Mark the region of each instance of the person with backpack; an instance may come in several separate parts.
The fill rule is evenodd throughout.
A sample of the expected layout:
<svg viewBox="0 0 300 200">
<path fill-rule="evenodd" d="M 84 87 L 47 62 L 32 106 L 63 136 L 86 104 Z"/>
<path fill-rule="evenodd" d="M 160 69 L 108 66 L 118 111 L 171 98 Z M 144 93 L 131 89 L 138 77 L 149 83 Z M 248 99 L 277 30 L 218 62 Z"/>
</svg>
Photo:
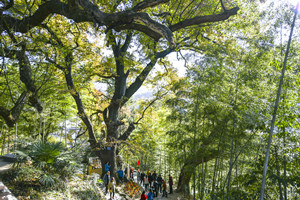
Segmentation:
<svg viewBox="0 0 300 200">
<path fill-rule="evenodd" d="M 161 194 L 162 190 L 162 180 L 163 180 L 160 174 L 157 179 L 158 188 L 158 192 L 160 192 Z"/>
<path fill-rule="evenodd" d="M 110 181 L 110 172 L 109 171 L 107 172 L 106 173 L 103 177 L 103 181 L 105 186 L 105 191 L 107 195 L 108 189 L 108 185 Z"/>
</svg>

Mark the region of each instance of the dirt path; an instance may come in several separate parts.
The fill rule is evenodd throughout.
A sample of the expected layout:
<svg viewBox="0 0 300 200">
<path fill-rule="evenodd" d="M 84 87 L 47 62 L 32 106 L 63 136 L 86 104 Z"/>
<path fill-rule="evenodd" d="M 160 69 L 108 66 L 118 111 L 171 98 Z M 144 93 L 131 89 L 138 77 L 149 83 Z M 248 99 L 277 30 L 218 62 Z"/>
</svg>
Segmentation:
<svg viewBox="0 0 300 200">
<path fill-rule="evenodd" d="M 8 188 L 3 184 L 1 180 L 0 181 L 0 200 L 7 200 L 5 199 L 13 200 L 17 200 L 17 198 L 15 198 Z M 0 158 L 0 173 L 2 173 L 10 169 L 13 165 L 13 163 L 11 162 L 5 161 L 4 159 Z"/>
<path fill-rule="evenodd" d="M 154 197 L 153 200 L 169 200 L 167 199 L 172 200 L 185 200 L 185 199 L 181 194 L 174 192 L 171 194 L 168 193 L 168 196 L 166 197 L 162 197 L 162 193 L 160 193 L 159 192 L 158 197 Z M 134 174 L 134 181 L 136 182 L 137 179 L 136 174 L 135 172 Z M 169 187 L 168 189 L 167 187 L 167 192 L 169 192 Z M 175 189 L 177 188 L 173 188 L 173 192 Z M 139 200 L 140 198 L 136 199 L 134 200 Z M 142 188 L 144 188 L 143 185 Z"/>
</svg>

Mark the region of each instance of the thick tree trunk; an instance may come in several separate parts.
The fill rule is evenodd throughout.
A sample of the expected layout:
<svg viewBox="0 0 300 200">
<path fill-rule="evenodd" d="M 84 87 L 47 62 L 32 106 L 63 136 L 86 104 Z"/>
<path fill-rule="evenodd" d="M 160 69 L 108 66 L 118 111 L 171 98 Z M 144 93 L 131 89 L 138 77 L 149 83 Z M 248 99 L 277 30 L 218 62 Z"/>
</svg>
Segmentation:
<svg viewBox="0 0 300 200">
<path fill-rule="evenodd" d="M 194 171 L 194 167 L 196 167 L 200 164 L 207 162 L 213 159 L 217 156 L 217 152 L 213 151 L 211 151 L 208 153 L 202 156 L 204 149 L 205 148 L 200 148 L 196 153 L 197 157 L 194 163 L 194 157 L 189 157 L 186 162 L 181 169 L 180 176 L 179 174 L 179 179 L 177 189 L 177 191 L 182 193 L 189 194 L 189 185 L 190 179 Z"/>
<path fill-rule="evenodd" d="M 189 185 L 190 179 L 193 173 L 193 169 L 194 165 L 193 164 L 191 165 L 185 164 L 182 168 L 179 177 L 177 191 L 183 193 L 188 194 L 190 193 L 189 189 Z"/>
<path fill-rule="evenodd" d="M 97 156 L 100 158 L 101 162 L 102 170 L 102 174 L 106 173 L 105 172 L 105 165 L 108 161 L 109 162 L 111 175 L 114 176 L 115 176 L 116 166 L 117 168 L 116 159 L 116 155 L 117 145 L 111 145 L 113 146 L 109 147 L 104 148 L 104 147 L 99 151 L 97 151 Z"/>
</svg>

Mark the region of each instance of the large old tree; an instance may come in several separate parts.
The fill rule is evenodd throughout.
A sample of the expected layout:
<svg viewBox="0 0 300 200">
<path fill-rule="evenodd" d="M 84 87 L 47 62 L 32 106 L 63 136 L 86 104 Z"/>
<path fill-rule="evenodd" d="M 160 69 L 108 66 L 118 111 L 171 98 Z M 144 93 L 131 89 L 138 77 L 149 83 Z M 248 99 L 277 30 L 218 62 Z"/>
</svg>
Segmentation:
<svg viewBox="0 0 300 200">
<path fill-rule="evenodd" d="M 125 122 L 120 119 L 120 111 L 143 84 L 158 61 L 172 52 L 177 52 L 181 50 L 193 50 L 197 52 L 204 52 L 208 45 L 203 45 L 203 41 L 209 41 L 213 38 L 218 38 L 217 33 L 212 29 L 211 24 L 226 20 L 232 16 L 236 15 L 239 8 L 220 0 L 211 1 L 205 0 L 147 0 L 143 1 L 115 0 L 111 1 L 93 0 L 67 0 L 17 1 L 12 0 L 0 2 L 0 21 L 1 43 L 0 54 L 4 62 L 17 62 L 21 81 L 25 87 L 23 93 L 14 101 L 14 105 L 10 108 L 1 103 L 0 108 L 0 114 L 10 128 L 17 122 L 25 103 L 36 108 L 38 112 L 42 112 L 43 108 L 39 98 L 39 89 L 32 74 L 33 61 L 38 57 L 40 61 L 56 69 L 63 74 L 69 91 L 76 103 L 79 116 L 87 128 L 90 146 L 100 158 L 103 165 L 108 161 L 112 164 L 112 169 L 115 169 L 116 158 L 118 143 L 127 139 L 135 128 L 139 120 Z M 86 112 L 79 90 L 74 81 L 72 69 L 79 66 L 83 77 L 85 71 L 96 70 L 95 75 L 103 79 L 110 79 L 112 84 L 110 100 L 106 107 L 98 111 L 106 125 L 107 141 L 113 142 L 111 148 L 101 148 L 103 141 L 97 141 L 94 130 L 94 126 Z M 91 41 L 101 35 L 105 37 L 98 46 L 105 45 L 113 51 L 111 57 L 115 62 L 101 63 L 99 52 L 91 50 L 93 45 Z M 80 35 L 93 30 L 95 34 L 84 39 Z"/>
</svg>

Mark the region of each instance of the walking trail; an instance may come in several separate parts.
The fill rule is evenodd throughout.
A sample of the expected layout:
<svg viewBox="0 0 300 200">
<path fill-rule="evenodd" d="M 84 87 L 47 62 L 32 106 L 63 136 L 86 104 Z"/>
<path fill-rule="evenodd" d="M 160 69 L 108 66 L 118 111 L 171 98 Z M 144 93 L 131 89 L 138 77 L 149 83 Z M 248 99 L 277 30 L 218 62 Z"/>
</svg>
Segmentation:
<svg viewBox="0 0 300 200">
<path fill-rule="evenodd" d="M 0 181 L 0 200 L 17 200 L 11 193 L 9 189 L 3 184 L 1 180 Z M 8 170 L 12 167 L 13 163 L 3 160 L 5 159 L 0 158 L 0 173 L 2 173 Z"/>
<path fill-rule="evenodd" d="M 154 197 L 153 200 L 185 200 L 182 196 L 178 193 L 173 192 L 172 194 L 168 194 L 168 197 L 162 197 L 162 193 L 160 193 L 159 192 L 158 197 Z M 126 199 L 118 193 L 115 193 L 115 197 L 112 200 L 122 200 Z M 140 190 L 136 193 L 135 197 L 131 198 L 133 200 L 140 200 L 140 196 L 141 194 Z M 107 200 L 111 200 L 111 199 L 109 193 L 105 195 L 106 199 Z M 134 178 L 133 182 L 136 183 L 137 177 L 136 178 L 136 173 L 134 173 Z M 121 189 L 118 185 L 117 190 L 118 191 L 122 190 Z M 144 187 L 140 185 L 137 187 L 141 187 L 142 191 L 144 188 Z M 169 191 L 169 188 L 166 190 Z M 124 185 L 123 186 L 124 188 Z"/>
</svg>

